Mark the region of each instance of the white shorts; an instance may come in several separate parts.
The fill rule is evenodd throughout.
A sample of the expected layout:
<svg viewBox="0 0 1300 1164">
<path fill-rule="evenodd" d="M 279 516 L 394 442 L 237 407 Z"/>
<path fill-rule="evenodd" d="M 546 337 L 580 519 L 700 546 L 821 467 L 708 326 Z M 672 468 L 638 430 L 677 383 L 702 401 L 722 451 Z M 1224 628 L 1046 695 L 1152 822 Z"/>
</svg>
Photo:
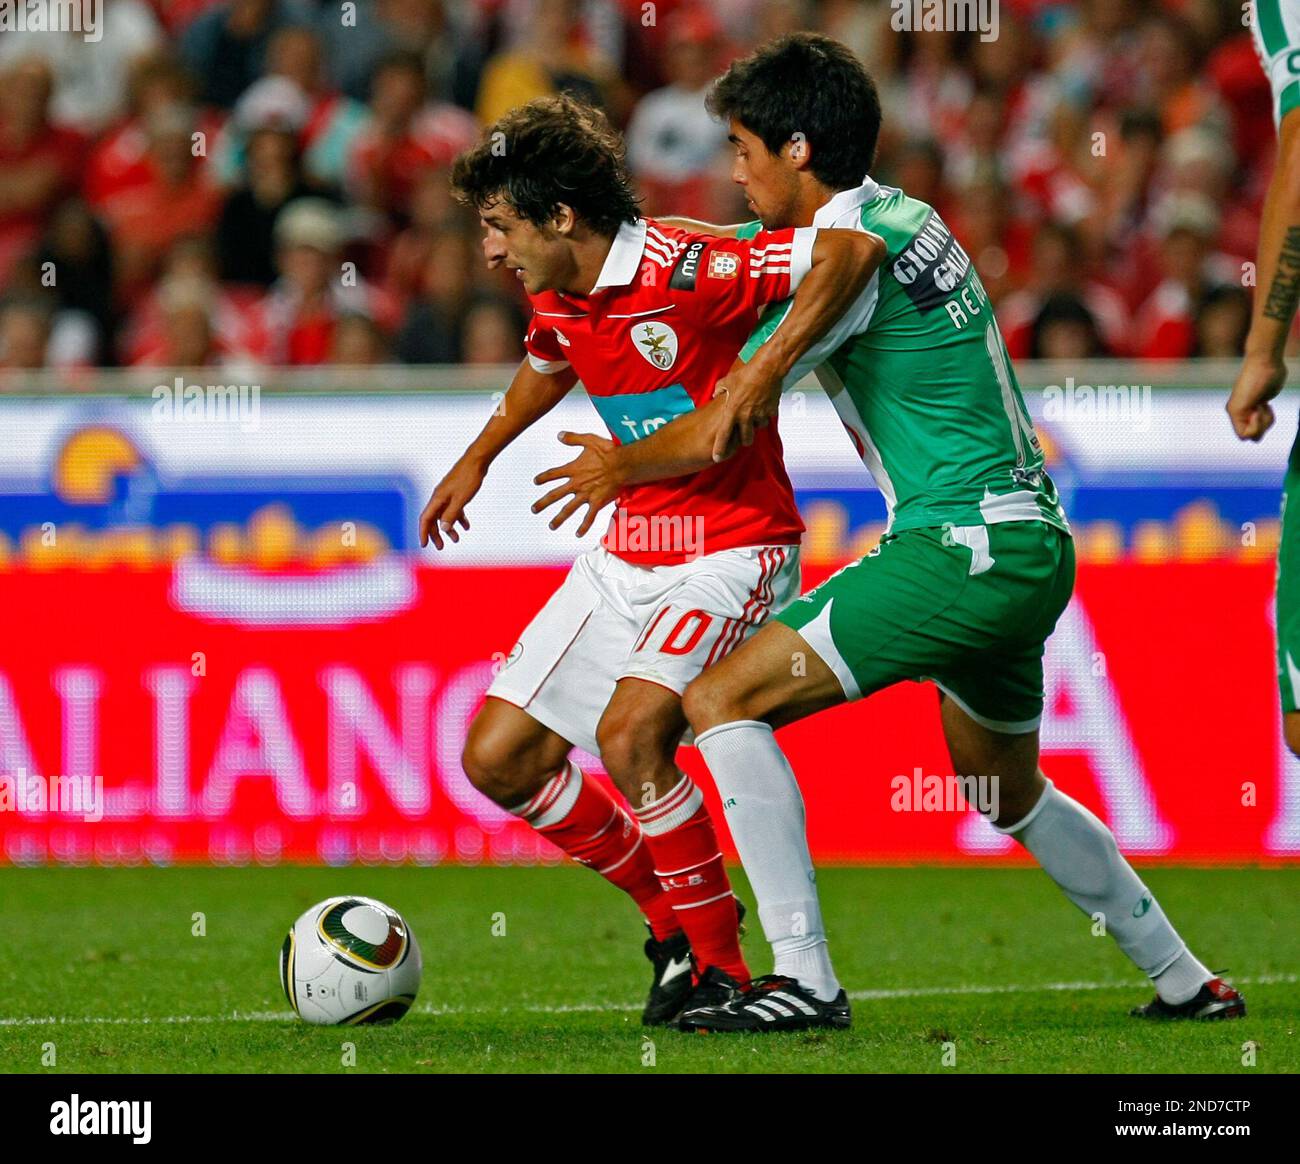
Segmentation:
<svg viewBox="0 0 1300 1164">
<path fill-rule="evenodd" d="M 653 682 L 681 695 L 690 681 L 706 667 L 719 660 L 801 593 L 798 545 L 730 549 L 705 555 L 684 564 L 652 567 L 632 565 L 598 545 L 577 560 L 564 581 L 524 631 L 486 693 L 516 705 L 568 741 L 598 756 L 595 730 L 619 680 L 633 677 Z"/>
</svg>

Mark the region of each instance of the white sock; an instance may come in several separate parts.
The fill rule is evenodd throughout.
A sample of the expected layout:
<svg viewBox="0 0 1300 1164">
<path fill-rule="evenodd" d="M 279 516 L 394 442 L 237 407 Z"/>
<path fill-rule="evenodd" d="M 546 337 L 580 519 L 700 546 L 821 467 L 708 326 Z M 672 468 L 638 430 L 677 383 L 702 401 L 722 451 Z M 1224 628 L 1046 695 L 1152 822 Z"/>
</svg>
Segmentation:
<svg viewBox="0 0 1300 1164">
<path fill-rule="evenodd" d="M 683 825 L 698 813 L 704 802 L 703 794 L 687 774 L 679 772 L 679 779 L 672 789 L 652 802 L 633 809 L 633 814 L 637 819 L 645 836 L 660 836 Z"/>
<path fill-rule="evenodd" d="M 1190 954 L 1153 896 L 1118 849 L 1113 833 L 1091 811 L 1057 789 L 1049 779 L 1040 800 L 1020 822 L 999 831 L 1015 836 L 1076 905 L 1089 916 L 1102 915 L 1106 929 L 1128 957 L 1154 981 L 1161 997 L 1174 1004 L 1188 999 L 1212 976 Z M 1186 988 L 1193 974 L 1203 974 L 1194 987 Z M 1172 980 L 1165 975 L 1178 964 Z"/>
<path fill-rule="evenodd" d="M 813 869 L 806 838 L 804 804 L 793 772 L 767 724 L 755 721 L 739 721 L 714 727 L 695 739 L 713 777 L 724 806 L 724 815 L 757 900 L 759 918 L 775 956 L 774 973 L 795 978 L 818 998 L 829 1002 L 841 989 L 830 961 Z"/>
<path fill-rule="evenodd" d="M 1152 977 L 1159 997 L 1173 1006 L 1190 1000 L 1214 974 L 1184 947 L 1183 952 L 1164 970 Z"/>
<path fill-rule="evenodd" d="M 534 795 L 515 805 L 506 807 L 506 811 L 523 819 L 537 829 L 557 824 L 564 820 L 572 810 L 580 795 L 583 781 L 583 773 L 575 764 L 566 761 L 557 774 L 553 777 Z"/>
</svg>

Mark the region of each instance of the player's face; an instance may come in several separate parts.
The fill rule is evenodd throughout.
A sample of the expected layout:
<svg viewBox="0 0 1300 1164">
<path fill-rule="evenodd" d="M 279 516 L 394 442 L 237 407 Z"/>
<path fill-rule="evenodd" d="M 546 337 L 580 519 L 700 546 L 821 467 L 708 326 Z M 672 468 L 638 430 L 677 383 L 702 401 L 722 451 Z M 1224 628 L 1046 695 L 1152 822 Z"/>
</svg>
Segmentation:
<svg viewBox="0 0 1300 1164">
<path fill-rule="evenodd" d="M 563 239 L 550 230 L 542 228 L 519 216 L 506 204 L 498 202 L 483 209 L 480 220 L 485 232 L 483 247 L 489 270 L 503 266 L 513 271 L 530 294 L 559 289 L 559 275 L 564 270 L 567 251 Z"/>
<path fill-rule="evenodd" d="M 793 219 L 798 199 L 798 173 L 788 157 L 788 147 L 779 155 L 771 154 L 764 142 L 737 121 L 731 119 L 729 139 L 735 148 L 732 178 L 741 188 L 751 211 L 760 219 L 767 230 L 799 225 Z"/>
</svg>

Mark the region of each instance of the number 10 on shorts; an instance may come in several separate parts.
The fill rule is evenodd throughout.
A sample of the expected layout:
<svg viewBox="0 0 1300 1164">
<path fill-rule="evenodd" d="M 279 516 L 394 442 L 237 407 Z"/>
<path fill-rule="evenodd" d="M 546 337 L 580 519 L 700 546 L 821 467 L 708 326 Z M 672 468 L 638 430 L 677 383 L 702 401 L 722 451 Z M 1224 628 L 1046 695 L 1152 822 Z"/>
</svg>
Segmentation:
<svg viewBox="0 0 1300 1164">
<path fill-rule="evenodd" d="M 674 621 L 666 617 L 673 611 L 673 607 L 664 607 L 653 618 L 638 642 L 635 651 L 640 652 L 650 643 L 653 636 L 664 627 L 668 628 L 657 648 L 651 645 L 651 649 L 672 655 L 684 655 L 690 653 L 698 644 L 713 621 L 713 616 L 702 610 L 696 609 L 686 611 Z"/>
</svg>

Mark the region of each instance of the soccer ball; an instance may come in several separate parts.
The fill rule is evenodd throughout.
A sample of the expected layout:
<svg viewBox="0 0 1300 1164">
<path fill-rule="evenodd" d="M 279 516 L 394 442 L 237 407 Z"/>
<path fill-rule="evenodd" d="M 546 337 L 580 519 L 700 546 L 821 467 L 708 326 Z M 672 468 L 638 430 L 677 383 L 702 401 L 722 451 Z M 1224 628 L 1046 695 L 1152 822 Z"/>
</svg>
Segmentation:
<svg viewBox="0 0 1300 1164">
<path fill-rule="evenodd" d="M 281 949 L 279 966 L 281 985 L 290 1004 L 302 1019 L 313 1024 L 350 1025 L 396 1021 L 403 1016 L 414 1002 L 421 979 L 422 961 L 417 940 L 401 916 L 385 904 L 365 896 L 332 897 L 306 910 L 292 926 Z"/>
</svg>

